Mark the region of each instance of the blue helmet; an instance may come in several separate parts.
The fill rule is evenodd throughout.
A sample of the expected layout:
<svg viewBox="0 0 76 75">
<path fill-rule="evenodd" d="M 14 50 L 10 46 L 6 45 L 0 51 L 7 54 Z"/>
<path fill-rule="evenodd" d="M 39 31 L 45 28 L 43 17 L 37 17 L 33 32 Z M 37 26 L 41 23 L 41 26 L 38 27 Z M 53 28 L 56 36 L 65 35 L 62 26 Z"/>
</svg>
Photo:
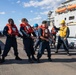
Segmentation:
<svg viewBox="0 0 76 75">
<path fill-rule="evenodd" d="M 34 27 L 38 27 L 38 24 L 36 23 L 35 22 Z"/>
</svg>

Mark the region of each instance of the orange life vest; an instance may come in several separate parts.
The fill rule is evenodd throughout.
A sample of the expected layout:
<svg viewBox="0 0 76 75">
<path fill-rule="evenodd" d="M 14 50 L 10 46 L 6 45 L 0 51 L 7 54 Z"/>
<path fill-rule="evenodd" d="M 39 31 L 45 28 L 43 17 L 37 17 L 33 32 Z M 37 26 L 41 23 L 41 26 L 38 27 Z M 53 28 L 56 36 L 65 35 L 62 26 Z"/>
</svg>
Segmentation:
<svg viewBox="0 0 76 75">
<path fill-rule="evenodd" d="M 43 27 L 41 28 L 42 30 L 42 36 L 45 37 L 49 37 L 49 35 L 50 33 L 48 28 Z"/>
<path fill-rule="evenodd" d="M 54 27 L 53 27 L 51 31 L 52 34 L 56 34 L 56 31 Z"/>
<path fill-rule="evenodd" d="M 20 27 L 23 27 L 25 32 L 30 33 L 34 32 L 33 31 L 32 27 L 27 23 L 24 23 L 20 24 Z"/>
<path fill-rule="evenodd" d="M 16 25 L 11 26 L 10 24 L 5 25 L 8 27 L 8 34 L 13 35 L 19 35 L 18 30 L 16 26 Z"/>
<path fill-rule="evenodd" d="M 42 28 L 42 25 L 39 25 L 38 28 Z"/>
</svg>

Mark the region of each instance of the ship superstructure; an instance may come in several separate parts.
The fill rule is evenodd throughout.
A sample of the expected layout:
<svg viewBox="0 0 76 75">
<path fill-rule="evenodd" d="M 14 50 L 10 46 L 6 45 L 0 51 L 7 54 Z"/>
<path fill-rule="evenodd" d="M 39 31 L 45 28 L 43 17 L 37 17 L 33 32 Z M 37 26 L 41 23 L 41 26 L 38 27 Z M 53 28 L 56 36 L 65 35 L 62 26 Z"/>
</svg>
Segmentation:
<svg viewBox="0 0 76 75">
<path fill-rule="evenodd" d="M 60 26 L 60 22 L 61 20 L 65 20 L 66 22 L 66 23 L 70 29 L 70 36 L 75 37 L 76 35 L 76 0 L 68 0 L 64 2 L 60 4 L 61 5 L 57 8 L 56 9 L 54 13 L 53 20 L 54 24 L 58 27 Z"/>
</svg>

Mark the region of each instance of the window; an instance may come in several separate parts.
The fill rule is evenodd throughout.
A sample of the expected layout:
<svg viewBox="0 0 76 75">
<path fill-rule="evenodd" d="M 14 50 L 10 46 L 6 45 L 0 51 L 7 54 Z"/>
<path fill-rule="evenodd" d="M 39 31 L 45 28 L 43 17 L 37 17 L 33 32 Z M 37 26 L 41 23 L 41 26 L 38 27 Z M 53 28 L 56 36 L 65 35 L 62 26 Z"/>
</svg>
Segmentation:
<svg viewBox="0 0 76 75">
<path fill-rule="evenodd" d="M 63 19 L 66 20 L 66 19 L 67 18 Z"/>
<path fill-rule="evenodd" d="M 73 20 L 75 17 L 76 16 L 71 16 L 70 15 L 69 20 Z"/>
</svg>

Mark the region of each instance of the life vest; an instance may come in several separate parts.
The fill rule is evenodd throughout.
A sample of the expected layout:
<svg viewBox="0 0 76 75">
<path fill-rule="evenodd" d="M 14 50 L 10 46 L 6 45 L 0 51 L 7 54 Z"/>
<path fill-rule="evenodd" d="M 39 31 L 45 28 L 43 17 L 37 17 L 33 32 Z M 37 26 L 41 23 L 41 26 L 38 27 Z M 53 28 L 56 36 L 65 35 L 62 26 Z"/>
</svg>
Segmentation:
<svg viewBox="0 0 76 75">
<path fill-rule="evenodd" d="M 42 28 L 42 36 L 45 37 L 49 37 L 49 29 L 47 28 L 42 27 L 41 30 Z"/>
<path fill-rule="evenodd" d="M 65 27 L 60 27 L 59 33 L 60 31 L 60 37 L 65 37 L 67 33 L 67 26 L 63 26 Z"/>
<path fill-rule="evenodd" d="M 23 23 L 19 25 L 21 26 L 19 27 L 23 27 L 25 32 L 30 33 L 34 32 L 31 26 L 27 23 Z"/>
<path fill-rule="evenodd" d="M 39 25 L 38 28 L 42 28 L 42 25 Z"/>
<path fill-rule="evenodd" d="M 39 26 L 37 27 L 42 29 L 43 28 L 46 28 L 44 27 L 41 25 Z M 49 27 L 45 27 L 47 28 Z"/>
<path fill-rule="evenodd" d="M 10 24 L 5 25 L 8 27 L 8 34 L 13 35 L 19 35 L 18 30 L 16 26 L 16 25 L 11 26 Z"/>
<path fill-rule="evenodd" d="M 56 29 L 53 27 L 51 31 L 52 34 L 56 34 Z"/>
</svg>

